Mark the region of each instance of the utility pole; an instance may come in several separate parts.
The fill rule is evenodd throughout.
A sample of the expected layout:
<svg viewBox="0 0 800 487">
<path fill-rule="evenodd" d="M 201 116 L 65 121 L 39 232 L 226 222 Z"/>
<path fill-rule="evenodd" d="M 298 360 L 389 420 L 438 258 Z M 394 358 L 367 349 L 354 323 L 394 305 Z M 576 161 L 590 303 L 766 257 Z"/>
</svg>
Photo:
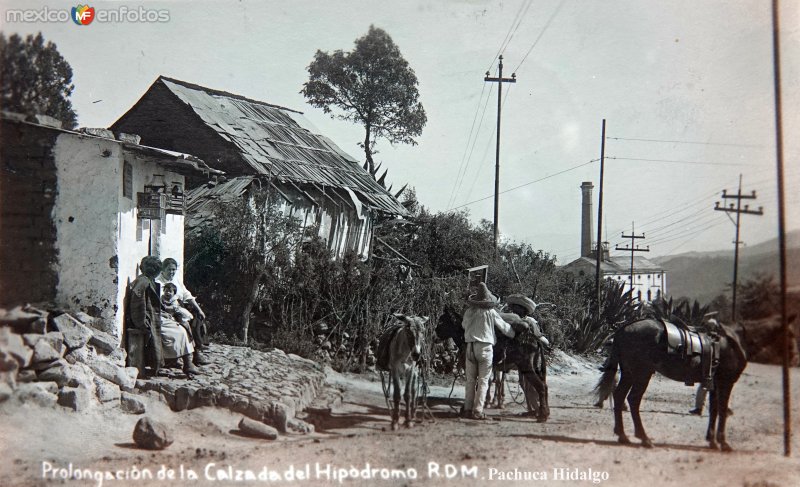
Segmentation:
<svg viewBox="0 0 800 487">
<path fill-rule="evenodd" d="M 597 312 L 597 316 L 601 317 L 601 264 L 603 255 L 602 248 L 602 234 L 601 234 L 603 210 L 603 195 L 604 173 L 604 158 L 606 123 L 604 118 L 602 121 L 601 146 L 600 168 L 599 191 L 598 214 L 597 230 L 596 275 Z"/>
<path fill-rule="evenodd" d="M 772 0 L 773 59 L 775 108 L 777 185 L 778 193 L 778 220 L 780 275 L 780 281 L 781 293 L 780 304 L 784 344 L 782 373 L 783 377 L 784 435 L 784 455 L 788 457 L 791 455 L 791 393 L 789 368 L 790 364 L 790 344 L 792 336 L 790 332 L 787 315 L 787 289 L 785 219 L 784 172 L 782 110 L 781 79 L 779 9 L 778 0 Z"/>
<path fill-rule="evenodd" d="M 634 258 L 635 252 L 649 252 L 649 246 L 646 248 L 642 248 L 635 244 L 636 239 L 645 239 L 645 234 L 636 235 L 634 231 L 634 222 L 632 222 L 632 230 L 631 235 L 626 235 L 622 232 L 622 238 L 630 239 L 632 243 L 627 247 L 620 247 L 618 244 L 615 248 L 616 250 L 627 251 L 631 251 L 630 272 L 631 294 L 633 297 L 634 281 Z"/>
<path fill-rule="evenodd" d="M 742 214 L 763 215 L 763 206 L 756 210 L 750 210 L 747 204 L 742 209 L 742 200 L 752 200 L 756 199 L 756 192 L 752 191 L 750 195 L 742 195 L 742 176 L 740 173 L 738 190 L 736 195 L 731 195 L 727 194 L 727 190 L 723 190 L 721 198 L 726 199 L 735 199 L 737 203 L 730 203 L 727 207 L 721 206 L 719 202 L 716 202 L 714 210 L 729 213 L 736 213 L 736 218 L 734 223 L 736 227 L 734 245 L 735 243 L 732 300 L 732 318 L 735 322 L 737 318 L 737 305 L 738 269 L 738 260 L 740 240 L 740 219 Z"/>
<path fill-rule="evenodd" d="M 499 232 L 499 187 L 500 165 L 501 106 L 502 104 L 502 89 L 503 83 L 516 83 L 516 76 L 513 72 L 511 78 L 503 78 L 503 56 L 499 55 L 499 73 L 497 78 L 489 77 L 490 73 L 486 71 L 485 82 L 498 82 L 497 126 L 496 131 L 497 134 L 496 151 L 495 181 L 494 204 L 494 222 L 493 226 L 494 242 L 495 251 L 497 252 Z"/>
</svg>

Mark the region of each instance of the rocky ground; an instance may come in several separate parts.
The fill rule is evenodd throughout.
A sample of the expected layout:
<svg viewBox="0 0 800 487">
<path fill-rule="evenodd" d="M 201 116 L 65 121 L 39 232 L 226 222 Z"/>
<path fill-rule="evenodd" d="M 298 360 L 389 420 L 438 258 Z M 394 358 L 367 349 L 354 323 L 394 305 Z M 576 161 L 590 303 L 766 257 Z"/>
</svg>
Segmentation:
<svg viewBox="0 0 800 487">
<path fill-rule="evenodd" d="M 511 384 L 507 408 L 489 410 L 489 421 L 463 420 L 456 416 L 464 388 L 441 379 L 431 386 L 426 406 L 414 428 L 391 432 L 378 375 L 343 375 L 327 370 L 327 388 L 300 418 L 316 426 L 316 432 L 303 434 L 290 429 L 273 441 L 245 437 L 238 425 L 244 415 L 227 408 L 203 406 L 176 412 L 156 393 L 140 395 L 148 416 L 169 425 L 175 442 L 165 450 L 153 452 L 136 449 L 130 434 L 141 415 L 121 413 L 117 406 L 99 404 L 82 411 L 10 400 L 1 405 L 0 485 L 101 485 L 100 480 L 75 479 L 86 474 L 105 476 L 102 485 L 329 485 L 343 483 L 354 485 L 587 485 L 596 483 L 613 486 L 668 485 L 727 485 L 754 487 L 791 486 L 800 484 L 800 462 L 796 461 L 800 442 L 794 439 L 792 459 L 783 457 L 780 368 L 751 363 L 735 389 L 728 438 L 736 451 L 728 454 L 707 450 L 704 436 L 707 419 L 686 414 L 693 402 L 693 388 L 663 379 L 654 379 L 644 399 L 643 420 L 657 447 L 620 446 L 612 434 L 611 411 L 593 408 L 590 391 L 599 374 L 594 363 L 559 355 L 549 377 L 552 417 L 544 424 L 519 416 L 524 407 L 512 401 L 517 388 Z M 794 430 L 800 430 L 800 408 L 794 407 Z M 254 384 L 240 384 L 242 390 L 255 391 Z M 256 479 L 237 481 L 237 474 L 245 479 L 250 472 Z M 238 364 L 241 368 L 254 370 L 247 361 Z M 538 480 L 514 480 L 527 475 Z M 800 379 L 794 369 L 794 385 Z"/>
</svg>

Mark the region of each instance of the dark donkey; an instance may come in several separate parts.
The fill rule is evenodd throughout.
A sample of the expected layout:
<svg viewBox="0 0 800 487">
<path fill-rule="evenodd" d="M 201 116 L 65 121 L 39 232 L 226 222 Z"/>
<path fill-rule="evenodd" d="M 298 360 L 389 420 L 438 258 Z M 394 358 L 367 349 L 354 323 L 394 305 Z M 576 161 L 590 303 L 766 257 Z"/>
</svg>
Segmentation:
<svg viewBox="0 0 800 487">
<path fill-rule="evenodd" d="M 696 356 L 689 360 L 679 355 L 668 353 L 666 326 L 662 322 L 652 319 L 643 319 L 623 326 L 614 333 L 610 356 L 606 363 L 604 372 L 596 388 L 599 397 L 604 398 L 614 391 L 614 432 L 618 437 L 620 443 L 631 443 L 624 431 L 622 415 L 624 403 L 627 398 L 635 428 L 634 436 L 642 440 L 642 445 L 649 448 L 653 446 L 643 427 L 639 410 L 640 404 L 653 373 L 657 372 L 670 379 L 687 383 L 702 382 L 704 378 L 700 357 Z M 719 326 L 719 361 L 713 376 L 713 387 L 708 429 L 706 438 L 713 450 L 720 446 L 724 452 L 732 450 L 725 437 L 725 431 L 729 401 L 732 389 L 747 364 L 746 354 L 736 334 L 730 328 Z M 614 388 L 617 367 L 622 371 L 619 384 Z"/>
<path fill-rule="evenodd" d="M 493 355 L 493 366 L 505 372 L 516 366 L 519 372 L 533 387 L 539 395 L 537 417 L 537 421 L 544 422 L 549 418 L 548 391 L 546 381 L 546 360 L 543 348 L 537 339 L 528 340 L 510 339 L 498 333 Z M 465 348 L 464 331 L 461 326 L 462 314 L 452 306 L 445 306 L 444 313 L 440 316 L 436 331 L 437 336 L 442 339 L 452 338 L 461 353 Z"/>
</svg>

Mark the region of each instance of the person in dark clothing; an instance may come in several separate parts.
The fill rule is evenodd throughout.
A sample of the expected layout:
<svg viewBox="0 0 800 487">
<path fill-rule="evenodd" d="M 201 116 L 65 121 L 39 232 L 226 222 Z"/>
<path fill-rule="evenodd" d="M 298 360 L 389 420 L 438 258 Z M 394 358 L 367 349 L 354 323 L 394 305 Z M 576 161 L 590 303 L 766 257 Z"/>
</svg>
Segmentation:
<svg viewBox="0 0 800 487">
<path fill-rule="evenodd" d="M 150 366 L 150 375 L 156 375 L 163 364 L 163 356 L 161 336 L 160 299 L 160 287 L 155 281 L 162 267 L 161 261 L 153 256 L 145 256 L 140 263 L 141 274 L 132 282 L 130 289 L 130 297 L 128 305 L 128 316 L 127 323 L 130 329 L 135 330 L 143 335 L 144 353 L 144 361 L 143 366 L 140 370 L 140 374 L 144 372 L 143 367 Z"/>
</svg>

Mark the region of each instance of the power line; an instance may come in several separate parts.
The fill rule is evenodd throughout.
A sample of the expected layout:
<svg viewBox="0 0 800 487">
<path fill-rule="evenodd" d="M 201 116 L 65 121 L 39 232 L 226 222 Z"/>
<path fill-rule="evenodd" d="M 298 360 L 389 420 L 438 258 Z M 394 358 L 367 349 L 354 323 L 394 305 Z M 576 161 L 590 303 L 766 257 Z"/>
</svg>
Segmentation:
<svg viewBox="0 0 800 487">
<path fill-rule="evenodd" d="M 727 166 L 751 166 L 751 164 L 729 163 L 721 163 L 701 161 L 694 161 L 672 160 L 658 159 L 636 158 L 607 156 L 608 159 L 620 160 L 635 161 L 649 162 L 672 163 L 700 165 Z"/>
<path fill-rule="evenodd" d="M 454 200 L 458 190 L 463 182 L 463 178 L 466 173 L 469 161 L 473 152 L 470 149 L 470 142 L 472 139 L 473 132 L 480 108 L 482 97 L 486 87 L 486 84 L 484 84 L 481 91 L 472 124 L 459 169 L 447 206 L 450 207 Z M 488 102 L 491 97 L 491 91 L 494 86 L 490 86 L 490 89 L 478 127 L 477 131 L 474 132 L 477 141 L 477 135 L 482 125 L 482 122 L 488 106 Z M 467 152 L 469 151 L 469 158 L 467 158 Z"/>
<path fill-rule="evenodd" d="M 584 163 L 549 175 L 502 191 L 497 194 L 504 194 L 541 181 L 554 177 L 579 168 L 583 167 L 592 163 L 599 161 L 599 159 L 594 159 Z M 456 209 L 476 203 L 494 197 L 491 195 L 464 204 L 459 206 L 451 209 Z"/>
<path fill-rule="evenodd" d="M 717 224 L 711 224 L 713 220 L 695 222 L 694 224 L 686 226 L 673 232 L 666 234 L 662 234 L 650 242 L 655 244 L 668 242 L 682 237 L 686 232 L 704 230 Z"/>
<path fill-rule="evenodd" d="M 689 144 L 696 145 L 724 146 L 739 147 L 766 148 L 766 145 L 754 144 L 721 143 L 693 141 L 673 140 L 654 139 L 636 138 L 612 137 L 607 137 L 607 139 L 612 140 L 637 141 L 644 142 L 669 143 Z"/>
<path fill-rule="evenodd" d="M 720 191 L 716 190 L 697 199 L 694 199 L 688 202 L 681 203 L 682 208 L 674 212 L 674 205 L 659 212 L 652 214 L 653 218 L 642 224 L 645 227 L 650 224 L 681 213 L 691 209 L 691 207 L 701 205 L 705 209 L 709 199 L 713 199 Z M 614 230 L 612 233 L 616 234 L 624 230 L 626 227 L 621 227 Z"/>
<path fill-rule="evenodd" d="M 529 55 L 547 30 L 554 19 L 562 8 L 564 4 L 564 0 L 562 0 L 556 9 L 550 17 L 537 38 L 536 38 L 527 52 L 519 64 L 515 69 L 514 72 L 518 71 Z"/>
<path fill-rule="evenodd" d="M 711 225 L 705 229 L 699 231 L 685 240 L 679 245 L 673 248 L 664 254 L 670 255 L 679 248 L 683 246 L 696 238 L 696 236 L 706 232 L 724 222 L 721 221 L 713 225 Z"/>
<path fill-rule="evenodd" d="M 525 9 L 519 17 L 515 27 L 514 27 L 513 31 L 508 39 L 507 43 L 503 46 L 502 51 L 505 52 L 505 51 L 511 43 L 512 40 L 516 32 L 527 14 L 528 10 L 529 10 L 533 0 L 528 0 L 527 5 L 525 5 Z"/>
<path fill-rule="evenodd" d="M 473 191 L 481 173 L 484 167 L 480 165 L 480 162 L 479 162 L 478 166 L 469 189 L 466 196 L 463 201 L 468 201 Z M 485 161 L 492 141 L 496 132 L 496 125 L 492 131 L 487 142 L 483 155 L 478 161 Z M 510 84 L 503 99 L 502 108 L 505 108 L 506 101 L 507 101 L 511 91 L 511 86 Z M 455 204 L 455 198 L 453 202 Z M 466 178 L 466 172 L 465 175 Z"/>
<path fill-rule="evenodd" d="M 510 42 L 509 36 L 513 36 L 512 31 L 516 32 L 515 24 L 518 29 L 518 21 L 522 15 L 523 8 L 527 13 L 526 5 L 527 4 L 523 3 L 518 10 L 512 23 L 502 42 L 500 47 L 490 63 L 490 64 L 487 70 L 490 70 L 501 53 L 503 53 L 505 48 L 507 47 L 507 41 Z M 529 0 L 528 9 L 533 0 Z"/>
</svg>

